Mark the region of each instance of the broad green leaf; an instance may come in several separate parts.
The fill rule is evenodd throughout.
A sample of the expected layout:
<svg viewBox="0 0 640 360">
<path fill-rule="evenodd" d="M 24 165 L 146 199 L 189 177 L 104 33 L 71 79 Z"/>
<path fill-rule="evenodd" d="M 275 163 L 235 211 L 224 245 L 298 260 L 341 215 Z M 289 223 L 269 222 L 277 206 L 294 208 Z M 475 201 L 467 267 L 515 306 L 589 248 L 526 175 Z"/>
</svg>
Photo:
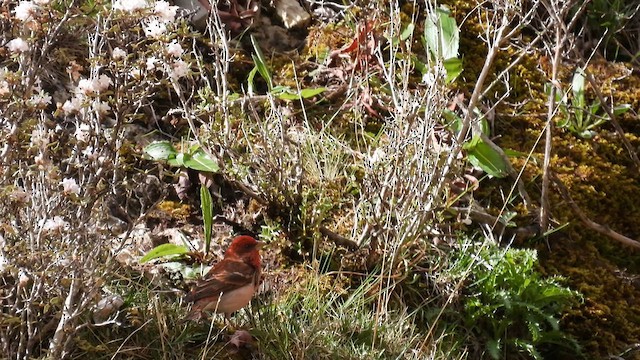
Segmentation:
<svg viewBox="0 0 640 360">
<path fill-rule="evenodd" d="M 324 87 L 319 87 L 317 88 L 310 88 L 302 89 L 300 92 L 300 96 L 304 99 L 310 98 L 320 94 L 324 92 L 327 89 Z"/>
<path fill-rule="evenodd" d="M 501 178 L 508 176 L 507 165 L 504 158 L 495 150 L 490 146 L 478 138 L 475 138 L 475 142 L 473 139 L 470 143 L 464 145 L 467 150 L 467 155 L 470 163 L 475 166 L 481 169 L 491 176 Z"/>
<path fill-rule="evenodd" d="M 462 73 L 463 69 L 462 60 L 458 58 L 450 58 L 445 60 L 444 60 L 443 64 L 447 73 L 446 78 L 446 82 L 450 83 Z"/>
<path fill-rule="evenodd" d="M 173 146 L 169 141 L 157 141 L 146 146 L 143 150 L 146 154 L 154 160 L 167 160 L 171 158 L 174 158 L 177 152 Z"/>
<path fill-rule="evenodd" d="M 213 215 L 212 217 L 213 209 L 212 198 L 209 189 L 205 185 L 201 185 L 200 191 L 201 207 L 203 218 L 204 233 L 205 247 L 205 254 L 208 254 L 210 247 L 212 233 L 212 229 Z"/>
<path fill-rule="evenodd" d="M 198 149 L 194 154 L 184 160 L 184 166 L 188 168 L 200 171 L 210 172 L 214 172 L 214 173 L 219 171 L 219 166 L 216 160 L 212 159 L 204 150 Z"/>
<path fill-rule="evenodd" d="M 400 35 L 400 39 L 403 41 L 409 39 L 413 34 L 415 27 L 414 23 L 409 23 L 405 29 L 404 29 Z"/>
<path fill-rule="evenodd" d="M 140 259 L 140 263 L 142 264 L 154 259 L 162 257 L 180 255 L 184 254 L 188 252 L 187 246 L 177 245 L 168 243 L 166 244 L 162 244 L 149 251 L 147 254 Z"/>
<path fill-rule="evenodd" d="M 428 48 L 435 59 L 449 59 L 458 57 L 459 39 L 459 31 L 454 18 L 450 16 L 450 11 L 444 7 L 440 7 L 433 13 L 429 15 L 425 21 L 424 38 Z"/>
</svg>

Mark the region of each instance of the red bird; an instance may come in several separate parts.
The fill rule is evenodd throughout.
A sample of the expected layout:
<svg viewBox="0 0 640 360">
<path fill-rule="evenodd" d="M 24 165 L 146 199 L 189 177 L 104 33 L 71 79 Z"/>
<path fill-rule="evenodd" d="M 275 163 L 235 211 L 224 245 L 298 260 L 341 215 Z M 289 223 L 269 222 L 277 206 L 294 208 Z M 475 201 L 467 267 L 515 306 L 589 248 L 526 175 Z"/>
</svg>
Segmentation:
<svg viewBox="0 0 640 360">
<path fill-rule="evenodd" d="M 195 287 L 186 295 L 185 301 L 194 303 L 191 310 L 186 319 L 198 321 L 202 318 L 204 311 L 211 311 L 224 314 L 226 319 L 229 319 L 230 314 L 248 305 L 258 288 L 261 275 L 261 261 L 259 250 L 264 243 L 249 236 L 238 236 L 233 239 L 222 260 L 210 269 L 203 279 L 199 280 Z"/>
</svg>

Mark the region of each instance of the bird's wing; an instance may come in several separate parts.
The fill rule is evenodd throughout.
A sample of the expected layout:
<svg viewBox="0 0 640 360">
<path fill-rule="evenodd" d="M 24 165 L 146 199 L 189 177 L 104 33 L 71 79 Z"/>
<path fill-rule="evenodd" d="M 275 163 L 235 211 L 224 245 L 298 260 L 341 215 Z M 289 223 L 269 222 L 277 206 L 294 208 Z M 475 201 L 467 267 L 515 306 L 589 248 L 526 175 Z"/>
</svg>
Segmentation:
<svg viewBox="0 0 640 360">
<path fill-rule="evenodd" d="M 229 292 L 247 285 L 254 283 L 257 271 L 254 267 L 240 260 L 230 259 L 226 258 L 215 265 L 202 280 L 198 281 L 195 287 L 185 296 L 185 301 L 190 302 L 194 302 L 203 298 L 216 297 L 223 293 L 229 293 Z"/>
</svg>

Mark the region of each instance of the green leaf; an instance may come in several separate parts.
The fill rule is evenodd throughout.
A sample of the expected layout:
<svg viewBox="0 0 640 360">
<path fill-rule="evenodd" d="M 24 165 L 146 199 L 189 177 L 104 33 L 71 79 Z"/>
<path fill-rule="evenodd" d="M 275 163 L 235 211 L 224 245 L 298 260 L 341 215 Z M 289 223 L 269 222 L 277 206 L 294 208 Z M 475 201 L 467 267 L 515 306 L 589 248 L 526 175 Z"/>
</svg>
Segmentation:
<svg viewBox="0 0 640 360">
<path fill-rule="evenodd" d="M 491 176 L 501 178 L 508 176 L 507 168 L 507 164 L 502 156 L 490 146 L 484 142 L 479 137 L 475 137 L 471 142 L 465 144 L 464 148 L 467 149 L 467 155 L 470 163 L 475 166 L 481 169 Z"/>
<path fill-rule="evenodd" d="M 189 157 L 184 159 L 184 166 L 188 168 L 200 171 L 211 172 L 218 172 L 220 169 L 218 164 L 216 160 L 212 159 L 204 150 L 199 149 Z"/>
<path fill-rule="evenodd" d="M 584 109 L 586 102 L 584 94 L 585 82 L 585 76 L 584 72 L 581 68 L 577 68 L 573 78 L 572 85 L 573 98 L 572 105 L 580 110 Z"/>
<path fill-rule="evenodd" d="M 211 239 L 212 235 L 213 211 L 213 207 L 212 198 L 209 189 L 205 185 L 201 185 L 200 191 L 201 207 L 203 218 L 204 233 L 205 247 L 205 254 L 208 254 L 210 247 Z"/>
<path fill-rule="evenodd" d="M 147 254 L 140 259 L 140 263 L 142 264 L 154 259 L 162 257 L 180 255 L 184 254 L 188 252 L 187 246 L 177 245 L 168 243 L 166 244 L 162 244 L 149 251 Z"/>
<path fill-rule="evenodd" d="M 315 96 L 325 91 L 326 89 L 325 87 L 306 89 L 302 89 L 299 94 L 291 89 L 282 87 L 274 87 L 273 92 L 279 99 L 284 100 L 294 100 L 307 99 Z"/>
<path fill-rule="evenodd" d="M 300 96 L 305 99 L 313 97 L 322 93 L 327 89 L 324 87 L 317 87 L 319 88 L 314 88 L 302 89 L 300 92 Z"/>
<path fill-rule="evenodd" d="M 400 35 L 400 39 L 403 41 L 404 41 L 410 38 L 413 34 L 415 27 L 414 23 L 409 23 L 405 29 L 404 29 Z"/>
<path fill-rule="evenodd" d="M 621 105 L 614 107 L 613 111 L 615 116 L 617 116 L 621 115 L 625 113 L 631 109 L 631 105 L 629 104 L 624 104 L 622 105 Z"/>
<path fill-rule="evenodd" d="M 150 144 L 143 149 L 144 153 L 146 154 L 154 160 L 167 160 L 175 157 L 177 152 L 173 146 L 169 141 L 157 141 Z"/>
<path fill-rule="evenodd" d="M 254 36 L 252 34 L 250 38 L 254 49 L 254 54 L 252 54 L 252 58 L 254 62 L 255 66 L 260 74 L 267 83 L 269 90 L 271 90 L 273 86 L 272 81 L 272 77 L 268 68 L 263 54 Z"/>
<path fill-rule="evenodd" d="M 430 52 L 435 59 L 449 59 L 458 57 L 459 41 L 459 31 L 455 19 L 450 16 L 450 11 L 444 7 L 439 7 L 436 11 L 426 18 L 424 27 L 424 39 Z"/>
<path fill-rule="evenodd" d="M 254 78 L 258 71 L 258 69 L 255 65 L 251 71 L 250 71 L 247 79 L 248 87 L 248 93 L 250 94 L 254 94 L 255 90 Z"/>
<path fill-rule="evenodd" d="M 487 351 L 492 358 L 497 360 L 501 358 L 501 339 L 491 339 L 487 341 L 486 346 Z"/>
<path fill-rule="evenodd" d="M 446 82 L 450 83 L 462 73 L 463 69 L 462 60 L 458 58 L 450 58 L 445 60 L 444 60 L 443 64 L 447 73 L 446 78 Z"/>
</svg>

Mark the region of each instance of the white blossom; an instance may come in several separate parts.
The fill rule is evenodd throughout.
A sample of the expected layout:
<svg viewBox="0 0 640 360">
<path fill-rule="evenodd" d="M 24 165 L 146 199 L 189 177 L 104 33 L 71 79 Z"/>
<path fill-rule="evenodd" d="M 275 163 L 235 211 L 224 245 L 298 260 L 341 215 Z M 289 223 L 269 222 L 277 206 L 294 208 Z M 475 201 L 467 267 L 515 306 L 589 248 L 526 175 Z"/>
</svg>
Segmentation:
<svg viewBox="0 0 640 360">
<path fill-rule="evenodd" d="M 30 104 L 37 107 L 44 106 L 51 104 L 52 97 L 47 93 L 43 91 L 41 91 L 38 93 L 33 95 L 30 99 Z"/>
<path fill-rule="evenodd" d="M 55 217 L 51 219 L 47 219 L 47 220 L 43 222 L 41 220 L 42 231 L 47 232 L 53 232 L 68 228 L 69 227 L 69 223 L 65 221 L 62 217 L 58 216 L 55 216 Z"/>
<path fill-rule="evenodd" d="M 18 5 L 14 8 L 14 14 L 17 19 L 23 22 L 26 22 L 34 19 L 34 15 L 38 12 L 38 6 L 34 2 L 30 1 L 20 1 Z"/>
<path fill-rule="evenodd" d="M 189 66 L 185 61 L 181 60 L 176 60 L 172 65 L 172 67 L 170 75 L 172 78 L 177 79 L 183 77 L 187 75 L 189 70 Z"/>
<path fill-rule="evenodd" d="M 175 19 L 178 6 L 172 6 L 166 1 L 161 0 L 156 2 L 154 8 L 154 13 L 162 20 L 166 22 L 173 22 Z"/>
<path fill-rule="evenodd" d="M 27 42 L 24 39 L 20 38 L 16 38 L 9 41 L 6 45 L 7 48 L 10 52 L 15 53 L 21 53 L 25 52 L 29 50 L 29 46 Z"/>
<path fill-rule="evenodd" d="M 87 141 L 91 130 L 90 126 L 87 124 L 80 124 L 80 125 L 76 127 L 75 136 L 78 141 L 85 142 Z"/>
<path fill-rule="evenodd" d="M 159 59 L 153 56 L 150 57 L 146 59 L 146 69 L 150 71 L 155 70 L 157 67 L 156 63 L 160 62 L 159 61 Z"/>
<path fill-rule="evenodd" d="M 154 19 L 149 21 L 144 25 L 144 29 L 146 36 L 154 38 L 160 37 L 162 35 L 167 31 L 166 25 L 167 24 L 157 19 Z"/>
<path fill-rule="evenodd" d="M 181 45 L 175 40 L 174 40 L 169 44 L 167 45 L 166 50 L 167 54 L 168 54 L 175 57 L 180 57 L 183 53 L 184 51 Z"/>
<path fill-rule="evenodd" d="M 112 58 L 115 60 L 121 59 L 126 57 L 127 56 L 127 52 L 118 47 L 116 47 L 112 52 Z"/>
<path fill-rule="evenodd" d="M 100 114 L 103 115 L 107 114 L 111 109 L 111 108 L 107 102 L 105 101 L 97 101 L 93 103 L 93 109 Z"/>
<path fill-rule="evenodd" d="M 82 106 L 83 100 L 80 96 L 75 96 L 68 100 L 63 104 L 62 109 L 65 114 L 68 115 L 78 112 Z"/>
<path fill-rule="evenodd" d="M 66 194 L 74 193 L 76 195 L 80 193 L 80 188 L 77 183 L 75 179 L 71 178 L 64 178 L 60 184 L 63 186 L 63 192 Z"/>
<path fill-rule="evenodd" d="M 116 0 L 113 4 L 112 8 L 117 10 L 121 10 L 127 12 L 133 12 L 139 10 L 145 9 L 149 6 L 147 0 Z"/>
</svg>

